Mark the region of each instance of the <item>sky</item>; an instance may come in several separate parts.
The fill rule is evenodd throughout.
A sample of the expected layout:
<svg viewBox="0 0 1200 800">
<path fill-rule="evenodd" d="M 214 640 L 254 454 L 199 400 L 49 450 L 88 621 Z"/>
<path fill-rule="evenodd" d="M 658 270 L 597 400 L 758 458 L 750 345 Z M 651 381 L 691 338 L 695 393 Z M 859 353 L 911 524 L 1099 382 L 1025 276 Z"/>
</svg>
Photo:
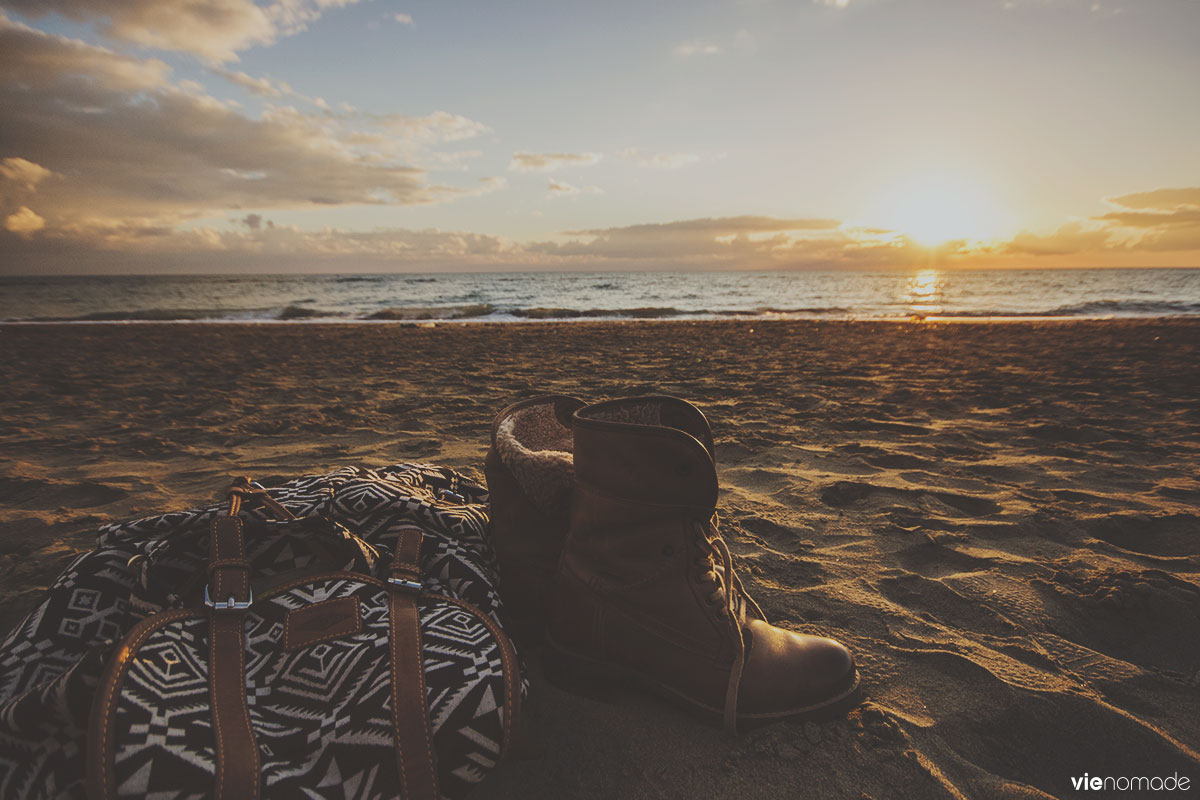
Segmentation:
<svg viewBox="0 0 1200 800">
<path fill-rule="evenodd" d="M 656 2 L 329 0 L 0 0 L 0 274 L 685 269 L 830 269 L 1145 266 L 1200 266 L 1200 0 L 660 0 Z"/>
</svg>

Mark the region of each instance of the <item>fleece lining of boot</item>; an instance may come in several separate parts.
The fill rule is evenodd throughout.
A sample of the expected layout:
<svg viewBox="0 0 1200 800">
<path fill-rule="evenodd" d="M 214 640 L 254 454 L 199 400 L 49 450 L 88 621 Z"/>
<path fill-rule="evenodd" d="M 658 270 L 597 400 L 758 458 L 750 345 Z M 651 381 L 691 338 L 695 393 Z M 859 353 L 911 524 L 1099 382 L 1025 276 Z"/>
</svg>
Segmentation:
<svg viewBox="0 0 1200 800">
<path fill-rule="evenodd" d="M 575 478 L 573 462 L 573 435 L 571 430 L 559 422 L 553 402 L 519 409 L 501 421 L 496 430 L 496 446 L 499 457 L 530 500 L 544 513 L 555 515 L 565 494 L 573 488 Z"/>
<path fill-rule="evenodd" d="M 654 426 L 662 425 L 662 406 L 660 402 L 648 401 L 650 402 L 630 402 L 618 404 L 594 410 L 590 409 L 583 412 L 588 418 L 617 423 L 636 424 Z"/>
</svg>

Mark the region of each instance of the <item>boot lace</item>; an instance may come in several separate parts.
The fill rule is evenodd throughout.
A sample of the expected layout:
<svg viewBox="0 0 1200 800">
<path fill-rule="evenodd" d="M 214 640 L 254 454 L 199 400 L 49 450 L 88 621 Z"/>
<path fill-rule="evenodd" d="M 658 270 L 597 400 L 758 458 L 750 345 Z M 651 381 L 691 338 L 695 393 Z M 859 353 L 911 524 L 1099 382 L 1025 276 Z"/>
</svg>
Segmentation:
<svg viewBox="0 0 1200 800">
<path fill-rule="evenodd" d="M 719 533 L 719 521 L 715 512 L 709 521 L 697 523 L 697 542 L 699 549 L 695 564 L 702 570 L 699 581 L 712 584 L 712 591 L 706 598 L 711 605 L 722 603 L 718 614 L 728 621 L 735 652 L 726 693 L 724 712 L 724 725 L 729 732 L 736 732 L 738 698 L 746 651 L 745 633 L 741 622 L 748 608 L 761 620 L 766 618 L 759 606 L 747 593 L 739 576 L 734 572 L 731 553 Z"/>
</svg>

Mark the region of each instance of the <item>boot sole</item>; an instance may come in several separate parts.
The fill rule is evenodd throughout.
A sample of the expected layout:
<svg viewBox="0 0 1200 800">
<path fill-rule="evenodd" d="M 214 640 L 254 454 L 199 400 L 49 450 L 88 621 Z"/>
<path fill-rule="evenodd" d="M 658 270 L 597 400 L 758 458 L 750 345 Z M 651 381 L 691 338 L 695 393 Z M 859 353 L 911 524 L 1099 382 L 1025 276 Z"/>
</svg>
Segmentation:
<svg viewBox="0 0 1200 800">
<path fill-rule="evenodd" d="M 617 691 L 624 689 L 652 693 L 708 721 L 723 724 L 724 710 L 711 706 L 633 669 L 600 661 L 560 646 L 546 632 L 542 660 L 544 675 L 551 684 L 564 691 L 611 703 Z M 785 719 L 823 721 L 840 717 L 862 702 L 860 675 L 856 669 L 852 683 L 838 694 L 820 703 L 773 712 L 737 714 L 738 729 L 749 729 Z"/>
</svg>

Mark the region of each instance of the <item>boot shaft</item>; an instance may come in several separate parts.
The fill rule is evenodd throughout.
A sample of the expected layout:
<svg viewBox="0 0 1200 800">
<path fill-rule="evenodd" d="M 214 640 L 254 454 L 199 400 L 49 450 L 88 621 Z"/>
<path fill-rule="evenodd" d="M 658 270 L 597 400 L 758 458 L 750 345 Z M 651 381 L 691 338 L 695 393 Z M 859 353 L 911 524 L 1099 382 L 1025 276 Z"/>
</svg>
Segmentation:
<svg viewBox="0 0 1200 800">
<path fill-rule="evenodd" d="M 717 478 L 712 456 L 712 436 L 703 414 L 688 402 L 668 397 L 645 397 L 597 403 L 580 409 L 574 415 L 576 486 L 565 558 L 610 589 L 690 576 L 697 526 L 707 526 L 717 501 Z"/>
<path fill-rule="evenodd" d="M 728 620 L 720 617 L 722 595 L 714 595 L 713 581 L 703 579 L 713 569 L 704 546 L 717 498 L 717 478 L 712 456 L 712 438 L 705 418 L 694 406 L 672 397 L 646 397 L 595 404 L 579 410 L 574 415 L 576 478 L 570 528 L 557 572 L 551 627 L 584 648 L 602 641 L 610 654 L 616 650 L 635 656 L 657 650 L 661 658 L 727 663 L 732 654 Z M 671 652 L 645 647 L 645 641 L 673 642 Z"/>
<path fill-rule="evenodd" d="M 703 414 L 690 403 L 673 397 L 643 397 L 598 403 L 579 409 L 573 419 L 576 474 L 578 482 L 604 494 L 633 502 L 690 509 L 694 512 L 711 514 L 716 505 L 718 489 L 711 430 Z"/>
</svg>

